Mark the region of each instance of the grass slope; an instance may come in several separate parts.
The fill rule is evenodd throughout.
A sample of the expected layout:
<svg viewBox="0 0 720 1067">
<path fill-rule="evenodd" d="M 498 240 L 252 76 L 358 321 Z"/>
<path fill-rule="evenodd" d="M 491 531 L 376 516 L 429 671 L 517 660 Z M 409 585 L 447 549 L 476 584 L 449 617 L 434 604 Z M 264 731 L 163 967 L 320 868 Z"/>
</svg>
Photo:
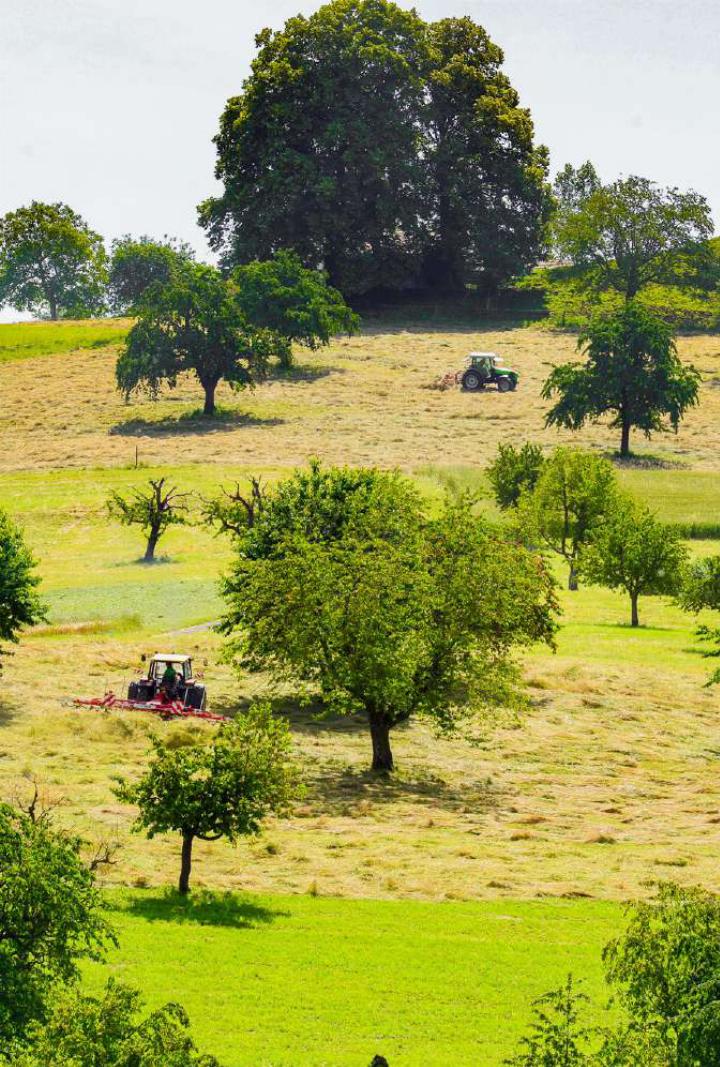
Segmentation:
<svg viewBox="0 0 720 1067">
<path fill-rule="evenodd" d="M 473 735 L 439 739 L 422 723 L 396 732 L 399 773 L 388 783 L 367 775 L 368 739 L 361 723 L 318 720 L 288 692 L 272 693 L 278 709 L 289 716 L 309 792 L 291 819 L 270 824 L 264 837 L 237 846 L 198 843 L 194 886 L 265 894 L 242 905 L 191 904 L 191 918 L 156 896 L 178 874 L 179 844 L 173 837 L 148 840 L 130 833 L 132 814 L 111 792 L 112 776 L 138 774 L 145 764 L 150 724 L 136 715 L 75 711 L 70 697 L 124 689 L 144 654 L 171 645 L 196 656 L 216 708 L 231 713 L 267 687 L 267 678 L 236 678 L 221 658 L 221 639 L 209 630 L 181 631 L 216 618 L 221 608 L 216 581 L 230 558 L 228 543 L 196 527 L 174 528 L 162 544 L 163 562 L 142 566 L 140 535 L 109 522 L 103 503 L 112 488 L 124 490 L 159 472 L 203 496 L 252 472 L 272 478 L 315 453 L 329 461 L 400 466 L 436 501 L 449 480 L 475 488 L 493 514 L 483 470 L 499 441 L 573 441 L 606 453 L 616 446 L 616 433 L 601 425 L 577 436 L 545 431 L 540 388 L 548 363 L 573 356 L 574 339 L 537 330 L 376 327 L 304 360 L 303 368 L 239 397 L 224 390 L 219 419 L 197 419 L 198 386 L 187 380 L 157 404 L 120 402 L 112 375 L 123 324 L 26 325 L 0 336 L 1 433 L 0 502 L 21 522 L 39 560 L 51 622 L 26 635 L 4 667 L 0 697 L 0 796 L 17 796 L 35 774 L 59 821 L 90 839 L 115 838 L 124 846 L 107 883 L 151 888 L 114 897 L 122 943 L 110 966 L 143 988 L 153 1004 L 176 997 L 188 1005 L 202 1043 L 236 1064 L 367 1063 L 377 1047 L 402 1064 L 497 1063 L 527 1012 L 529 999 L 572 968 L 598 982 L 598 950 L 617 917 L 613 902 L 644 891 L 648 879 L 669 878 L 719 889 L 720 818 L 716 691 L 702 688 L 709 667 L 698 653 L 693 620 L 661 598 L 641 603 L 642 629 L 630 630 L 625 598 L 602 589 L 562 592 L 564 618 L 556 655 L 535 651 L 523 660 L 532 704 L 520 720 L 502 716 L 474 725 Z M 701 401 L 676 436 L 655 438 L 652 459 L 619 470 L 620 479 L 670 521 L 708 523 L 720 512 L 720 345 L 714 336 L 682 339 L 681 355 L 696 362 L 704 375 Z M 434 391 L 431 381 L 473 348 L 497 349 L 522 371 L 521 388 L 508 396 Z M 209 726 L 151 723 L 181 742 Z M 694 542 L 695 553 L 716 552 L 716 542 Z"/>
<path fill-rule="evenodd" d="M 500 1065 L 525 1027 L 533 998 L 562 981 L 570 970 L 587 978 L 586 991 L 603 1004 L 600 952 L 603 944 L 620 928 L 619 908 L 604 903 L 546 902 L 493 902 L 477 904 L 357 901 L 295 896 L 199 898 L 186 905 L 176 898 L 134 892 L 111 896 L 112 919 L 121 943 L 107 966 L 89 966 L 88 976 L 94 988 L 110 973 L 143 989 L 151 1007 L 180 998 L 189 1013 L 199 1047 L 218 1056 L 226 1067 L 366 1067 L 375 1053 L 384 1053 L 393 1067 L 445 1067 L 449 1064 Z"/>
<path fill-rule="evenodd" d="M 88 348 L 103 348 L 121 342 L 128 332 L 129 320 L 118 319 L 0 324 L 0 363 L 13 362 L 46 355 L 57 355 Z"/>
</svg>

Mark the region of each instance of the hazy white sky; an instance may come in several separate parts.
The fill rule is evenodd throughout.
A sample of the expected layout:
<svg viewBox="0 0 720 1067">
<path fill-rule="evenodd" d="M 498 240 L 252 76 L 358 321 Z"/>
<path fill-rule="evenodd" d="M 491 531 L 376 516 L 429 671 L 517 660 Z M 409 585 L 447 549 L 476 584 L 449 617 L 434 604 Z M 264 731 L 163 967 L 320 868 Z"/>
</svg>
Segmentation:
<svg viewBox="0 0 720 1067">
<path fill-rule="evenodd" d="M 212 138 L 226 98 L 239 91 L 254 51 L 254 34 L 265 25 L 279 27 L 288 16 L 320 7 L 318 0 L 267 0 L 265 4 L 227 0 L 0 0 L 0 214 L 35 199 L 66 201 L 109 239 L 127 232 L 178 235 L 205 252 L 204 238 L 195 221 L 195 204 L 214 191 Z M 605 179 L 636 172 L 670 186 L 693 187 L 708 197 L 720 230 L 720 3 L 712 0 L 423 0 L 415 5 L 426 19 L 468 14 L 484 25 L 505 51 L 507 72 L 534 116 L 538 138 L 550 147 L 553 169 L 591 157 Z"/>
</svg>

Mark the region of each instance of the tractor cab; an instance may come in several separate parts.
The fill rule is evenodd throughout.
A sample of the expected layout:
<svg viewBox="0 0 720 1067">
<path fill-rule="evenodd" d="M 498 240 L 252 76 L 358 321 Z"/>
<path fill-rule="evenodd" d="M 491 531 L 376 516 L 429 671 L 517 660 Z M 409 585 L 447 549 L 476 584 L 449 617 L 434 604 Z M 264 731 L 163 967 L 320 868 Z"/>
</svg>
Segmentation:
<svg viewBox="0 0 720 1067">
<path fill-rule="evenodd" d="M 161 682 L 167 668 L 171 666 L 183 682 L 192 682 L 193 675 L 192 662 L 189 656 L 185 656 L 173 654 L 157 654 L 152 657 L 148 671 L 148 678 L 157 683 Z"/>
<path fill-rule="evenodd" d="M 175 653 L 156 653 L 150 660 L 146 674 L 138 680 L 131 682 L 128 691 L 128 699 L 141 702 L 147 702 L 159 698 L 171 701 L 178 701 L 187 706 L 199 710 L 204 710 L 206 705 L 206 688 L 194 678 L 192 661 L 189 656 Z"/>
<path fill-rule="evenodd" d="M 487 384 L 495 384 L 500 392 L 514 391 L 517 386 L 518 376 L 516 371 L 505 367 L 503 358 L 492 352 L 471 352 L 465 359 L 465 369 L 461 376 L 461 384 L 463 389 L 469 391 L 475 391 L 483 389 Z"/>
</svg>

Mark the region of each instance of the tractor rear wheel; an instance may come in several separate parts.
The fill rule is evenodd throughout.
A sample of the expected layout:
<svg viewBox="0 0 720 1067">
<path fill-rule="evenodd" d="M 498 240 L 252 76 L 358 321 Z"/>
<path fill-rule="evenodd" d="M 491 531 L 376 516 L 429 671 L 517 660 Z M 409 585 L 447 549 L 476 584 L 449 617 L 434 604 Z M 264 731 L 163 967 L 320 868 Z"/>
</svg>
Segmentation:
<svg viewBox="0 0 720 1067">
<path fill-rule="evenodd" d="M 505 392 L 510 391 L 513 387 L 511 380 L 507 376 L 503 376 L 498 379 L 497 384 L 497 388 L 499 392 Z"/>
<path fill-rule="evenodd" d="M 185 697 L 185 704 L 193 709 L 203 711 L 206 706 L 206 690 L 205 686 L 199 685 L 194 685 L 187 689 Z"/>
<path fill-rule="evenodd" d="M 462 377 L 462 386 L 464 390 L 471 391 L 476 391 L 483 388 L 483 381 L 480 375 L 475 370 L 467 370 Z"/>
<path fill-rule="evenodd" d="M 139 686 L 137 682 L 131 682 L 129 686 L 127 695 L 129 700 L 139 700 Z"/>
</svg>

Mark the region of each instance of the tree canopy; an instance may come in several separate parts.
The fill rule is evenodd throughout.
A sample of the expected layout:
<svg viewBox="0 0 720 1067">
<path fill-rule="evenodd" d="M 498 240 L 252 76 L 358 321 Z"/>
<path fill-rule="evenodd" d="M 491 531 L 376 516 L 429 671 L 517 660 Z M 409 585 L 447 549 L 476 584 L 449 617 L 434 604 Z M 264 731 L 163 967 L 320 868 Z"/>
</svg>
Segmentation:
<svg viewBox="0 0 720 1067">
<path fill-rule="evenodd" d="M 0 509 L 0 640 L 16 643 L 23 628 L 33 625 L 45 618 L 45 609 L 37 593 L 40 579 L 35 571 L 36 563 L 19 530 L 4 512 Z M 0 670 L 1 666 L 2 649 L 0 645 Z"/>
<path fill-rule="evenodd" d="M 311 15 L 291 18 L 280 31 L 264 30 L 257 37 L 258 52 L 240 95 L 229 99 L 219 124 L 216 173 L 225 191 L 200 205 L 200 217 L 212 245 L 230 265 L 268 258 L 280 248 L 294 249 L 307 267 L 324 267 L 332 283 L 346 295 L 422 284 L 457 290 L 472 278 L 490 286 L 531 264 L 541 248 L 550 205 L 546 150 L 534 146 L 532 121 L 502 69 L 503 53 L 469 17 L 427 24 L 415 13 L 386 0 L 332 0 Z"/>
<path fill-rule="evenodd" d="M 655 595 L 672 595 L 678 591 L 688 554 L 678 531 L 659 521 L 650 509 L 636 502 L 626 494 L 618 493 L 602 524 L 596 529 L 588 546 L 581 552 L 580 574 L 586 582 L 626 591 L 631 601 L 631 626 L 639 626 L 638 601 L 640 596 Z"/>
<path fill-rule="evenodd" d="M 135 390 L 145 388 L 154 398 L 163 382 L 174 388 L 182 372 L 193 372 L 197 377 L 205 393 L 204 414 L 211 415 L 215 412 L 215 392 L 220 381 L 224 380 L 236 388 L 242 388 L 254 382 L 264 371 L 269 357 L 275 350 L 273 337 L 267 332 L 252 328 L 235 299 L 231 287 L 216 268 L 186 261 L 165 284 L 156 283 L 147 290 L 138 309 L 138 318 L 128 335 L 126 346 L 117 361 L 116 376 L 119 388 L 128 396 Z"/>
<path fill-rule="evenodd" d="M 535 555 L 505 540 L 473 515 L 470 500 L 448 501 L 440 517 L 427 520 L 419 503 L 398 479 L 370 492 L 364 509 L 350 493 L 344 516 L 329 537 L 321 517 L 282 522 L 284 536 L 274 540 L 267 505 L 254 525 L 238 543 L 238 558 L 223 588 L 228 604 L 224 625 L 237 661 L 246 669 L 270 672 L 274 679 L 299 684 L 320 695 L 328 712 L 364 716 L 370 730 L 374 770 L 388 772 L 394 767 L 389 731 L 419 714 L 447 727 L 471 708 L 513 701 L 517 679 L 511 656 L 513 648 L 541 640 L 552 642 L 556 606 L 552 581 Z M 398 496 L 399 508 L 392 509 L 392 497 Z"/>
<path fill-rule="evenodd" d="M 213 841 L 225 838 L 234 843 L 239 837 L 258 834 L 265 817 L 271 813 L 285 814 L 297 791 L 298 774 L 291 757 L 291 740 L 286 720 L 274 718 L 268 705 L 255 706 L 220 728 L 210 741 L 176 748 L 157 736 L 152 738 L 153 756 L 143 777 L 133 785 L 121 779 L 115 791 L 121 799 L 139 808 L 135 829 L 152 837 L 159 833 L 175 832 L 183 836 L 179 893 L 188 893 L 194 839 Z"/>
<path fill-rule="evenodd" d="M 280 253 L 269 262 L 248 264 L 228 280 L 215 268 L 176 256 L 168 281 L 156 280 L 145 291 L 136 307 L 137 321 L 129 332 L 125 348 L 116 365 L 117 385 L 126 396 L 143 387 L 155 398 L 163 382 L 173 388 L 182 372 L 195 373 L 205 393 L 204 415 L 215 413 L 215 392 L 221 379 L 237 389 L 251 386 L 265 374 L 272 356 L 286 365 L 290 362 L 292 342 L 314 348 L 327 344 L 333 332 L 356 330 L 358 319 L 345 304 L 340 294 L 328 287 L 322 272 L 306 270 L 291 253 Z"/>
<path fill-rule="evenodd" d="M 689 273 L 688 257 L 696 250 L 702 252 L 704 244 L 713 234 L 713 225 L 708 204 L 704 197 L 692 191 L 682 192 L 674 188 L 663 189 L 649 179 L 633 176 L 593 188 L 593 177 L 588 171 L 577 190 L 577 175 L 568 175 L 571 196 L 576 196 L 576 203 L 561 211 L 555 221 L 554 234 L 558 252 L 572 264 L 578 277 L 589 287 L 599 290 L 611 288 L 631 299 L 648 284 L 655 282 L 668 284 L 686 280 Z"/>
<path fill-rule="evenodd" d="M 0 305 L 4 304 L 39 315 L 47 315 L 54 320 L 60 317 L 83 318 L 103 309 L 107 274 L 107 257 L 101 236 L 90 229 L 80 215 L 63 203 L 50 204 L 34 201 L 29 205 L 5 214 L 0 220 Z"/>
<path fill-rule="evenodd" d="M 572 362 L 554 367 L 544 384 L 542 394 L 545 399 L 558 398 L 546 415 L 546 424 L 575 429 L 606 414 L 613 415 L 611 425 L 621 429 L 620 456 L 630 456 L 630 434 L 633 427 L 643 430 L 648 439 L 654 431 L 676 430 L 685 411 L 697 402 L 700 377 L 694 367 L 684 365 L 679 358 L 670 328 L 659 318 L 632 301 L 613 313 L 595 318 L 581 335 L 578 342 L 586 357 L 586 363 Z"/>
<path fill-rule="evenodd" d="M 30 814 L 0 803 L 0 1007 L 0 1049 L 22 1034 L 30 1021 L 44 1016 L 54 983 L 71 981 L 79 975 L 78 962 L 84 958 L 98 958 L 112 934 L 100 912 L 101 899 L 93 884 L 93 876 L 80 857 L 80 840 L 54 828 L 47 814 Z"/>
<path fill-rule="evenodd" d="M 0 1051 L 0 1062 L 8 1067 L 221 1067 L 215 1057 L 199 1054 L 190 1032 L 187 1014 L 179 1003 L 168 1003 L 140 1019 L 141 997 L 137 990 L 109 978 L 100 996 L 83 994 L 74 986 L 57 989 L 52 998 L 47 1020 L 30 1024 L 24 1039 L 3 1056 Z"/>
<path fill-rule="evenodd" d="M 253 326 L 269 330 L 277 340 L 276 349 L 282 365 L 290 366 L 293 343 L 315 350 L 329 343 L 333 335 L 341 333 L 351 334 L 357 331 L 360 321 L 358 316 L 347 306 L 341 294 L 327 283 L 325 273 L 304 268 L 296 252 L 280 251 L 268 261 L 255 261 L 235 269 L 232 275 L 239 307 Z"/>
<path fill-rule="evenodd" d="M 699 888 L 686 888 L 670 883 L 659 883 L 652 898 L 627 905 L 628 927 L 604 948 L 605 979 L 613 991 L 614 1009 L 610 1027 L 591 1026 L 587 1014 L 590 999 L 570 975 L 560 988 L 537 999 L 529 1034 L 522 1039 L 517 1054 L 504 1062 L 511 1067 L 698 1067 L 720 1062 L 720 898 Z"/>
<path fill-rule="evenodd" d="M 487 468 L 487 474 L 493 490 L 497 504 L 503 510 L 517 506 L 524 492 L 532 492 L 542 471 L 545 461 L 542 447 L 526 442 L 519 449 L 510 444 L 500 444 L 495 459 Z"/>
<path fill-rule="evenodd" d="M 146 236 L 136 238 L 126 235 L 112 243 L 108 283 L 108 297 L 111 310 L 118 315 L 126 314 L 137 306 L 147 289 L 155 283 L 166 284 L 170 281 L 179 265 L 195 257 L 190 245 L 168 238 L 157 242 Z"/>
</svg>

